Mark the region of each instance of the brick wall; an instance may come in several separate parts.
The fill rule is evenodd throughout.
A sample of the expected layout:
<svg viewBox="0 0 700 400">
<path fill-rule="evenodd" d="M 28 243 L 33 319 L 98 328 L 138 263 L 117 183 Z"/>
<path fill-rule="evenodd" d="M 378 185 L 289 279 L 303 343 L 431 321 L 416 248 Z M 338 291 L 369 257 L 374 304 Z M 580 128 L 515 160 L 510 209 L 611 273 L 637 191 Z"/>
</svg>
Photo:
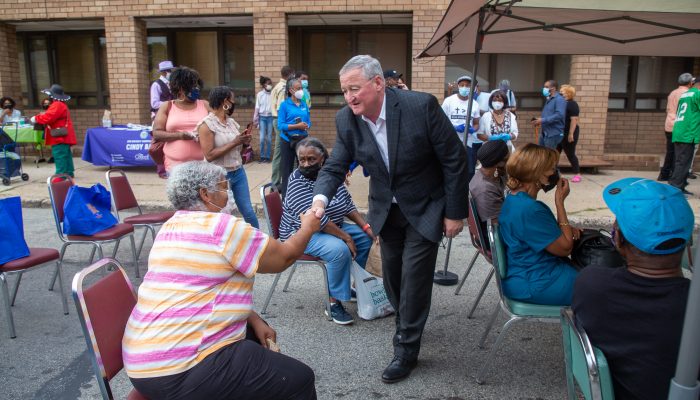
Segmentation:
<svg viewBox="0 0 700 400">
<path fill-rule="evenodd" d="M 412 59 L 412 85 L 411 89 L 430 93 L 436 96 L 441 103 L 444 97 L 445 69 L 445 57 L 438 57 L 430 59 Z M 438 1 L 434 9 L 417 9 L 413 11 L 412 38 L 412 55 L 415 55 L 422 51 L 432 37 L 434 32 L 442 18 L 447 5 L 444 1 Z"/>
<path fill-rule="evenodd" d="M 19 62 L 17 56 L 17 42 L 14 25 L 0 23 L 0 54 L 5 55 L 0 58 L 0 93 L 4 96 L 9 96 L 15 99 L 18 103 L 21 96 L 21 90 L 19 70 Z"/>
<path fill-rule="evenodd" d="M 665 151 L 665 142 L 664 127 L 665 113 L 661 112 L 610 112 L 607 116 L 607 126 L 605 138 L 605 153 L 663 154 Z"/>
<path fill-rule="evenodd" d="M 289 60 L 288 53 L 288 32 L 286 20 L 286 16 L 284 12 L 258 12 L 253 15 L 254 53 L 255 79 L 254 87 L 259 88 L 259 83 L 257 77 L 263 75 L 271 78 L 274 85 L 280 78 L 280 71 L 283 66 L 288 64 Z"/>
<path fill-rule="evenodd" d="M 610 86 L 611 56 L 580 56 L 572 56 L 570 75 L 570 84 L 576 88 L 576 100 L 580 108 L 580 115 L 579 119 L 581 135 L 577 147 L 577 154 L 583 156 L 602 157 L 604 152 L 606 132 L 606 119 L 600 117 L 607 113 L 608 105 L 608 95 Z"/>
</svg>

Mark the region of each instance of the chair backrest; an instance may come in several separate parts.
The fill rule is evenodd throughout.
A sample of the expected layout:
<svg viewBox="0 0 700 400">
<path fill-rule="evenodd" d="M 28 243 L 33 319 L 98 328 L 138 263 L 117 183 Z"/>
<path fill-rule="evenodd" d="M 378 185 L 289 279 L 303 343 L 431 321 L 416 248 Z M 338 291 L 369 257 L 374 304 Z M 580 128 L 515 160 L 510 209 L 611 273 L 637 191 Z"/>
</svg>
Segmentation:
<svg viewBox="0 0 700 400">
<path fill-rule="evenodd" d="M 472 243 L 477 250 L 491 263 L 492 261 L 490 252 L 486 250 L 484 245 L 487 243 L 486 235 L 483 231 L 481 222 L 474 198 L 473 198 L 469 192 L 469 196 L 468 219 L 467 217 L 469 231 Z"/>
<path fill-rule="evenodd" d="M 267 221 L 269 235 L 275 239 L 279 239 L 279 228 L 281 223 L 283 208 L 281 196 L 278 191 L 267 190 L 272 188 L 272 184 L 268 183 L 261 187 L 260 191 L 265 217 Z"/>
<path fill-rule="evenodd" d="M 576 399 L 574 382 L 577 384 L 585 399 L 590 400 L 604 400 L 615 399 L 609 367 L 603 353 L 592 345 L 584 330 L 576 324 L 573 311 L 569 307 L 561 309 L 561 321 L 565 359 L 567 384 L 570 399 Z"/>
<path fill-rule="evenodd" d="M 125 172 L 119 169 L 111 169 L 106 172 L 106 180 L 113 202 L 113 206 L 119 220 L 118 212 L 124 210 L 135 208 L 137 208 L 139 214 L 142 214 L 136 198 L 126 176 Z"/>
<path fill-rule="evenodd" d="M 72 177 L 66 174 L 56 174 L 51 176 L 47 179 L 47 183 L 51 204 L 56 226 L 60 238 L 64 237 L 63 232 L 61 228 L 64 216 L 64 204 L 69 190 L 74 184 Z"/>
<path fill-rule="evenodd" d="M 499 226 L 497 222 L 487 221 L 487 226 L 489 241 L 491 247 L 493 264 L 497 272 L 496 276 L 499 281 L 505 278 L 507 273 L 507 259 L 506 250 L 499 232 Z M 500 288 L 500 281 L 499 286 Z"/>
<path fill-rule="evenodd" d="M 136 296 L 133 287 L 121 265 L 115 259 L 105 258 L 79 272 L 73 279 L 72 290 L 78 314 L 93 366 L 104 399 L 113 399 L 109 382 L 123 367 L 122 352 L 122 340 L 127 321 L 136 303 Z M 84 284 L 85 279 L 100 270 L 114 267 L 113 271 L 108 271 L 106 276 L 102 277 L 85 289 Z"/>
</svg>

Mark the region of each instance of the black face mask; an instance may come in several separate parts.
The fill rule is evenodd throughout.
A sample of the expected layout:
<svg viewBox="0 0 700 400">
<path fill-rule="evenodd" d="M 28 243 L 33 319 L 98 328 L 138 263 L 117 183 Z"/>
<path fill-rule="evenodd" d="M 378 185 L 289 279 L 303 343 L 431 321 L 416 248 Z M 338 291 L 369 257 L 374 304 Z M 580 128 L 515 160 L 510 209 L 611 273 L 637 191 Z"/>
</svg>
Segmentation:
<svg viewBox="0 0 700 400">
<path fill-rule="evenodd" d="M 319 162 L 318 164 L 314 164 L 307 167 L 305 167 L 299 166 L 299 170 L 302 175 L 306 178 L 311 180 L 315 180 L 317 177 L 319 172 L 322 167 L 322 166 Z"/>
<path fill-rule="evenodd" d="M 233 103 L 229 106 L 231 107 L 227 110 L 225 110 L 227 116 L 229 116 L 229 117 L 233 115 L 235 107 L 235 103 Z"/>
<path fill-rule="evenodd" d="M 42 109 L 47 110 L 49 108 L 49 104 L 43 104 L 42 107 Z"/>
<path fill-rule="evenodd" d="M 551 190 L 556 187 L 557 184 L 560 179 L 560 173 L 558 169 L 555 169 L 555 173 L 548 177 L 548 182 L 546 185 L 542 186 L 542 189 L 545 193 Z"/>
<path fill-rule="evenodd" d="M 3 109 L 12 109 L 12 105 L 10 104 L 5 104 L 4 106 L 3 104 Z"/>
</svg>

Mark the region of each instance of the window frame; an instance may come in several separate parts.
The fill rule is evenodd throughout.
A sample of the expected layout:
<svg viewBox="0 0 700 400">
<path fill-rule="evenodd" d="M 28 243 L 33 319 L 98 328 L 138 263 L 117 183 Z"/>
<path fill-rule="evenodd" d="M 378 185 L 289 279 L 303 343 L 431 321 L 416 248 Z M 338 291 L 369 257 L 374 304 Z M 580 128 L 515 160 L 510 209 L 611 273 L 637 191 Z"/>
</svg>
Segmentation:
<svg viewBox="0 0 700 400">
<path fill-rule="evenodd" d="M 98 109 L 109 108 L 109 103 L 106 99 L 110 96 L 109 88 L 103 89 L 102 63 L 107 63 L 106 59 L 102 60 L 100 52 L 100 38 L 107 38 L 104 30 L 78 30 L 76 31 L 31 31 L 17 32 L 16 37 L 22 38 L 25 69 L 25 75 L 28 79 L 27 86 L 29 92 L 22 92 L 22 96 L 27 99 L 27 107 L 32 108 L 40 108 L 40 100 L 35 93 L 42 89 L 38 87 L 30 55 L 30 41 L 34 38 L 42 38 L 46 41 L 47 51 L 47 57 L 49 61 L 48 69 L 50 81 L 56 83 L 56 78 L 59 74 L 59 68 L 56 53 L 57 37 L 90 35 L 93 42 L 96 85 L 96 91 L 84 92 L 70 92 L 71 97 L 76 100 L 75 109 Z M 96 97 L 97 101 L 97 105 L 79 105 L 77 99 L 82 96 L 89 97 Z"/>
<path fill-rule="evenodd" d="M 296 69 L 305 71 L 309 70 L 309 66 L 303 63 L 303 36 L 305 32 L 316 33 L 350 33 L 351 41 L 351 54 L 358 54 L 358 37 L 360 33 L 369 30 L 388 32 L 397 32 L 406 33 L 407 37 L 406 48 L 406 62 L 407 70 L 402 72 L 406 84 L 411 88 L 412 63 L 411 52 L 412 50 L 411 45 L 413 38 L 413 25 L 378 25 L 365 24 L 361 25 L 338 25 L 328 26 L 324 25 L 304 26 L 288 26 L 288 36 L 289 42 L 294 41 L 299 44 L 294 55 L 290 46 L 288 46 L 289 54 L 289 65 L 298 66 Z M 337 96 L 343 96 L 341 91 L 313 91 L 313 108 L 330 108 L 330 109 L 342 107 L 340 104 L 330 103 L 330 99 Z"/>
</svg>

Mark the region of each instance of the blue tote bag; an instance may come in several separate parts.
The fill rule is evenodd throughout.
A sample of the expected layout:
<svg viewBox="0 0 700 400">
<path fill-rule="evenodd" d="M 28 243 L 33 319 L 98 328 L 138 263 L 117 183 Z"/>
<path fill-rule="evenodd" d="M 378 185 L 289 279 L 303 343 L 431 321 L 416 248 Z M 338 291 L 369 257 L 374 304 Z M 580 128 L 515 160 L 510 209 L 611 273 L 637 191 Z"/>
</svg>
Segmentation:
<svg viewBox="0 0 700 400">
<path fill-rule="evenodd" d="M 98 183 L 89 188 L 75 186 L 71 186 L 66 197 L 64 205 L 63 233 L 67 235 L 80 235 L 89 236 L 109 228 L 117 224 L 117 220 L 111 212 L 111 205 L 110 192 L 100 184 Z"/>
<path fill-rule="evenodd" d="M 10 261 L 24 257 L 29 256 L 30 252 L 24 237 L 21 202 L 20 197 L 12 197 L 10 198 L 0 199 L 0 221 L 2 221 L 2 229 L 0 229 L 0 264 L 4 264 Z"/>
</svg>

